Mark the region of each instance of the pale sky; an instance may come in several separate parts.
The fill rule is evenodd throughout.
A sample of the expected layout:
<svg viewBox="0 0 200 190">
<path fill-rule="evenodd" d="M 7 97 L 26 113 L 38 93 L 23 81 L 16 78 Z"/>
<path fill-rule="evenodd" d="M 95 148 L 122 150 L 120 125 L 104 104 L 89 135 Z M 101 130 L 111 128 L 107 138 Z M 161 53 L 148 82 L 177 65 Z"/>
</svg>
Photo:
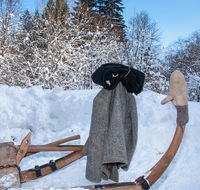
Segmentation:
<svg viewBox="0 0 200 190">
<path fill-rule="evenodd" d="M 124 8 L 125 6 L 124 13 L 124 18 L 128 27 L 130 18 L 134 16 L 134 13 L 138 12 L 138 13 L 144 10 L 148 13 L 150 18 L 155 22 L 156 22 L 158 27 L 162 33 L 162 37 L 161 41 L 165 47 L 180 37 L 186 38 L 193 32 L 200 29 L 200 0 L 123 0 Z M 28 10 L 33 14 L 37 4 L 40 0 L 23 0 L 23 8 Z M 68 0 L 71 6 L 72 0 Z M 42 0 L 45 2 L 48 0 Z"/>
<path fill-rule="evenodd" d="M 156 22 L 158 27 L 162 33 L 162 42 L 165 47 L 180 37 L 186 38 L 193 32 L 200 29 L 200 0 L 123 0 L 124 8 L 125 6 L 124 13 L 124 18 L 128 27 L 130 18 L 133 17 L 135 12 L 141 12 L 142 10 L 146 10 L 152 20 Z"/>
</svg>

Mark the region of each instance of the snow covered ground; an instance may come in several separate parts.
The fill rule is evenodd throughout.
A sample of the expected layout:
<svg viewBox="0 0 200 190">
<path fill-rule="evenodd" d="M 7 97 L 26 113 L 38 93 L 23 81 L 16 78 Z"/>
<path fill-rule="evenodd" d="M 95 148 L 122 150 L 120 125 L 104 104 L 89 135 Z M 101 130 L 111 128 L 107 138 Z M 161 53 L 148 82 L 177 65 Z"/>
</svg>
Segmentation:
<svg viewBox="0 0 200 190">
<path fill-rule="evenodd" d="M 44 90 L 40 87 L 34 87 L 26 89 L 22 89 L 19 87 L 10 87 L 0 84 L 0 143 L 5 142 L 13 142 L 18 146 L 25 136 L 31 131 L 31 144 L 36 145 L 40 145 L 75 135 L 80 134 L 82 139 L 73 141 L 67 144 L 74 144 L 83 145 L 88 137 L 90 126 L 93 99 L 99 91 L 99 89 L 89 90 L 65 91 L 61 88 L 55 88 L 52 90 Z M 162 156 L 167 149 L 173 137 L 176 127 L 176 110 L 172 103 L 168 103 L 164 105 L 159 104 L 166 95 L 161 95 L 145 89 L 142 93 L 136 96 L 139 124 L 138 140 L 137 147 L 128 171 L 119 170 L 119 174 L 120 182 L 134 181 L 138 177 L 142 175 L 152 167 Z M 151 188 L 151 190 L 177 190 L 200 189 L 200 182 L 199 178 L 200 174 L 200 103 L 189 102 L 189 114 L 190 120 L 186 127 L 185 133 L 180 147 L 175 157 L 169 167 L 161 177 Z M 53 173 L 38 179 L 27 182 L 22 184 L 22 189 L 40 189 L 44 188 L 51 189 L 64 187 L 69 188 L 74 186 L 91 185 L 96 183 L 86 180 L 85 175 L 86 162 L 87 156 Z M 67 154 L 66 152 L 42 152 L 25 158 L 20 162 L 21 171 L 32 168 L 36 165 L 46 164 L 50 160 L 54 160 Z M 100 183 L 112 183 L 112 181 L 103 181 Z"/>
</svg>

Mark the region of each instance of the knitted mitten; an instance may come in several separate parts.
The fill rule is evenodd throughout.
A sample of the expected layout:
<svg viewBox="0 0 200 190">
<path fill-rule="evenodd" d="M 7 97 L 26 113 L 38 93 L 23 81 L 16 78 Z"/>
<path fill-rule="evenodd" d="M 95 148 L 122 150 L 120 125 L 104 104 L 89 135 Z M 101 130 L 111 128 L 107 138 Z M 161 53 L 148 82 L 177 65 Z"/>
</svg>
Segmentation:
<svg viewBox="0 0 200 190">
<path fill-rule="evenodd" d="M 184 125 L 189 121 L 188 110 L 188 104 L 186 91 L 186 87 L 184 75 L 180 72 L 181 71 L 176 70 L 172 73 L 170 80 L 170 84 L 169 91 L 170 95 L 163 99 L 161 103 L 162 104 L 164 104 L 170 101 L 173 103 L 177 110 L 177 124 L 182 127 Z"/>
</svg>

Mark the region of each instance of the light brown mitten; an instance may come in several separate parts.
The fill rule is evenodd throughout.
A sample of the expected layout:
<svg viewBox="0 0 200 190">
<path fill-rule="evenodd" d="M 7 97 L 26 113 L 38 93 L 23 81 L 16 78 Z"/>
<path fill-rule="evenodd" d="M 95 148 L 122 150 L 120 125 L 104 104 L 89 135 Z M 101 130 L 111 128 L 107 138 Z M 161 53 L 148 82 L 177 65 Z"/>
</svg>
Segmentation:
<svg viewBox="0 0 200 190">
<path fill-rule="evenodd" d="M 162 100 L 161 104 L 164 104 L 170 101 L 173 103 L 177 110 L 177 124 L 181 127 L 186 124 L 189 120 L 188 111 L 188 103 L 186 89 L 186 85 L 184 76 L 179 70 L 175 70 L 172 74 L 170 79 L 169 94 L 171 94 Z"/>
</svg>

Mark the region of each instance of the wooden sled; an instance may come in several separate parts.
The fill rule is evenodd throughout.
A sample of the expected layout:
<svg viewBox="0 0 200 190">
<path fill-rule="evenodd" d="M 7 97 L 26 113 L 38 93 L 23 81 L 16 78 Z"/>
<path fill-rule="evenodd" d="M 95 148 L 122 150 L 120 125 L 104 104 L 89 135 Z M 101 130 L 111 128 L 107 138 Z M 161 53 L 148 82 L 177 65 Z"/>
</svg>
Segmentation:
<svg viewBox="0 0 200 190">
<path fill-rule="evenodd" d="M 11 143 L 1 143 L 0 145 L 1 157 L 0 161 L 1 177 L 4 175 L 13 174 L 15 176 L 13 180 L 12 187 L 20 187 L 20 183 L 22 183 L 44 176 L 53 172 L 54 171 L 64 167 L 83 157 L 81 151 L 83 146 L 61 146 L 62 143 L 81 138 L 79 135 L 74 136 L 44 145 L 36 146 L 38 145 L 29 145 L 31 133 L 29 133 L 22 142 L 20 146 L 16 146 Z M 174 136 L 170 145 L 168 149 L 159 161 L 149 170 L 142 176 L 138 177 L 135 181 L 131 182 L 127 182 L 107 184 L 99 185 L 85 186 L 81 186 L 82 188 L 89 189 L 116 189 L 114 190 L 120 189 L 124 190 L 128 189 L 135 190 L 144 190 L 148 189 L 157 181 L 167 168 L 171 162 L 175 155 L 178 149 L 183 137 L 185 126 L 181 127 L 177 126 Z M 19 163 L 24 156 L 29 156 L 40 151 L 73 151 L 73 152 L 55 161 L 51 161 L 47 164 L 40 166 L 36 166 L 35 168 L 21 172 L 18 166 Z M 13 153 L 9 153 L 9 158 L 2 158 L 2 155 L 8 155 L 8 151 Z M 14 157 L 16 149 L 17 151 L 16 157 L 15 155 Z"/>
</svg>

